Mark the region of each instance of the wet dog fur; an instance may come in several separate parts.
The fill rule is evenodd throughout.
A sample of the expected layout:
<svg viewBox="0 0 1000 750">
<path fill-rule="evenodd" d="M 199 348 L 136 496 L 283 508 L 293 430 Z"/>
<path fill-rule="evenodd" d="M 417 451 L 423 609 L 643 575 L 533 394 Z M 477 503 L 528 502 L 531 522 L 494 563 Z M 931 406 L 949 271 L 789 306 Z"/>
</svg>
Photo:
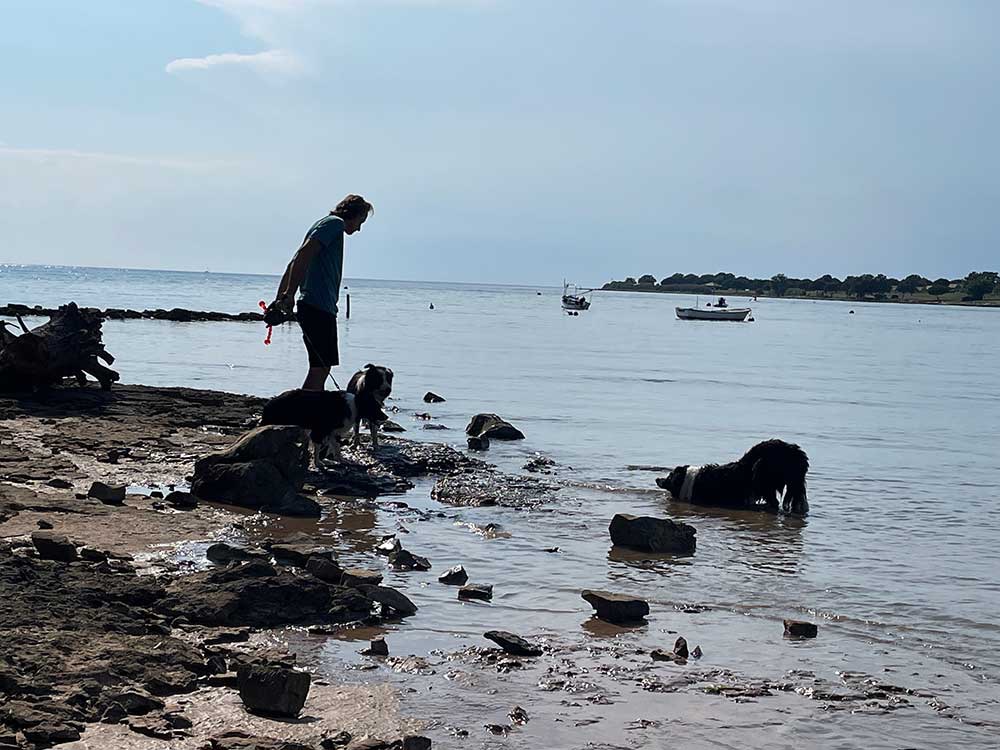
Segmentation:
<svg viewBox="0 0 1000 750">
<path fill-rule="evenodd" d="M 295 425 L 309 430 L 315 462 L 319 466 L 324 460 L 340 461 L 339 439 L 348 440 L 352 430 L 356 432 L 359 419 L 359 414 L 355 395 L 344 391 L 318 391 L 295 389 L 283 393 L 271 399 L 263 408 L 261 425 Z"/>
<path fill-rule="evenodd" d="M 656 479 L 658 486 L 671 492 L 674 498 L 697 505 L 744 509 L 779 510 L 779 498 L 784 498 L 781 507 L 784 512 L 805 515 L 809 509 L 806 491 L 806 474 L 809 467 L 808 456 L 799 446 L 776 439 L 760 442 L 745 453 L 738 461 L 724 464 L 710 464 L 698 467 L 686 465 L 676 467 L 667 476 Z"/>
<path fill-rule="evenodd" d="M 372 450 L 377 449 L 379 424 L 388 420 L 388 416 L 383 410 L 384 404 L 392 391 L 393 371 L 386 367 L 367 363 L 363 370 L 356 372 L 348 383 L 347 392 L 354 395 L 358 413 L 358 419 L 354 427 L 354 446 L 360 445 L 360 422 L 364 418 L 370 431 Z"/>
</svg>

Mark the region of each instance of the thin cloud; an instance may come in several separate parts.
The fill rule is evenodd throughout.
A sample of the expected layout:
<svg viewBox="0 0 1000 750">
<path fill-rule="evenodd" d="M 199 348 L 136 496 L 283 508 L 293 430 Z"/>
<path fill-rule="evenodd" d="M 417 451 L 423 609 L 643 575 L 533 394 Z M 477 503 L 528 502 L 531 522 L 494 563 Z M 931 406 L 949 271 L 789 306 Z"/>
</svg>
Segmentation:
<svg viewBox="0 0 1000 750">
<path fill-rule="evenodd" d="M 188 71 L 200 71 L 215 68 L 246 68 L 261 74 L 295 75 L 303 72 L 304 67 L 300 59 L 292 53 L 277 48 L 253 54 L 230 53 L 212 54 L 204 57 L 175 59 L 166 65 L 165 71 L 170 74 L 182 73 Z"/>
<path fill-rule="evenodd" d="M 217 160 L 207 160 L 183 159 L 154 155 L 135 155 L 119 153 L 85 151 L 70 149 L 56 149 L 13 147 L 0 144 L 0 159 L 9 158 L 45 163 L 78 162 L 102 163 L 190 171 L 203 171 L 236 166 L 236 162 L 228 162 Z"/>
</svg>

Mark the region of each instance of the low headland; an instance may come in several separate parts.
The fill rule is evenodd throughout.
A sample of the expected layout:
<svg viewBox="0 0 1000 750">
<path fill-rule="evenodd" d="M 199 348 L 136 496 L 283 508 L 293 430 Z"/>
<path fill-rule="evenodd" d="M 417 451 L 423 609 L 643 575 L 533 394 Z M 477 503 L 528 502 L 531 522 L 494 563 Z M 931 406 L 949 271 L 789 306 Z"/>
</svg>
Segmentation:
<svg viewBox="0 0 1000 750">
<path fill-rule="evenodd" d="M 610 281 L 601 287 L 602 291 L 621 291 L 675 293 L 724 296 L 741 296 L 821 300 L 859 301 L 916 304 L 943 304 L 988 307 L 1000 307 L 1000 283 L 997 271 L 972 272 L 961 279 L 940 278 L 933 280 L 914 274 L 901 279 L 878 275 L 867 274 L 841 279 L 828 274 L 815 279 L 788 277 L 781 273 L 767 279 L 746 277 L 725 272 L 703 275 L 675 273 L 659 280 L 651 274 Z"/>
</svg>

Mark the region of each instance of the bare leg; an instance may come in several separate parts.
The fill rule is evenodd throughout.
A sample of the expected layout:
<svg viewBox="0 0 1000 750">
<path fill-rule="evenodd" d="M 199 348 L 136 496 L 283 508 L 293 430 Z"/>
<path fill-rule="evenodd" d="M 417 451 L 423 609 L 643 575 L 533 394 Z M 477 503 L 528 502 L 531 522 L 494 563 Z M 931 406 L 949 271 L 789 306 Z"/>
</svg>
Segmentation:
<svg viewBox="0 0 1000 750">
<path fill-rule="evenodd" d="M 307 375 L 302 387 L 303 390 L 320 391 L 325 390 L 325 383 L 330 371 L 330 367 L 310 367 Z"/>
</svg>

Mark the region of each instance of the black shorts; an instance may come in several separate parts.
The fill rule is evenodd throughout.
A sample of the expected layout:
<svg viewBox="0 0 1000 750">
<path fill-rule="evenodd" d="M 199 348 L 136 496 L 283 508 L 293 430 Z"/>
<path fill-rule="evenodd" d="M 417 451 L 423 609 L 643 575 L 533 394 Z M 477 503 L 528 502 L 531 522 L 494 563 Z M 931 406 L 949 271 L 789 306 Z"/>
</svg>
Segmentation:
<svg viewBox="0 0 1000 750">
<path fill-rule="evenodd" d="M 307 350 L 310 367 L 331 367 L 339 365 L 339 357 L 336 315 L 319 308 L 300 301 L 297 305 L 297 319 L 303 334 L 303 339 Z"/>
</svg>

